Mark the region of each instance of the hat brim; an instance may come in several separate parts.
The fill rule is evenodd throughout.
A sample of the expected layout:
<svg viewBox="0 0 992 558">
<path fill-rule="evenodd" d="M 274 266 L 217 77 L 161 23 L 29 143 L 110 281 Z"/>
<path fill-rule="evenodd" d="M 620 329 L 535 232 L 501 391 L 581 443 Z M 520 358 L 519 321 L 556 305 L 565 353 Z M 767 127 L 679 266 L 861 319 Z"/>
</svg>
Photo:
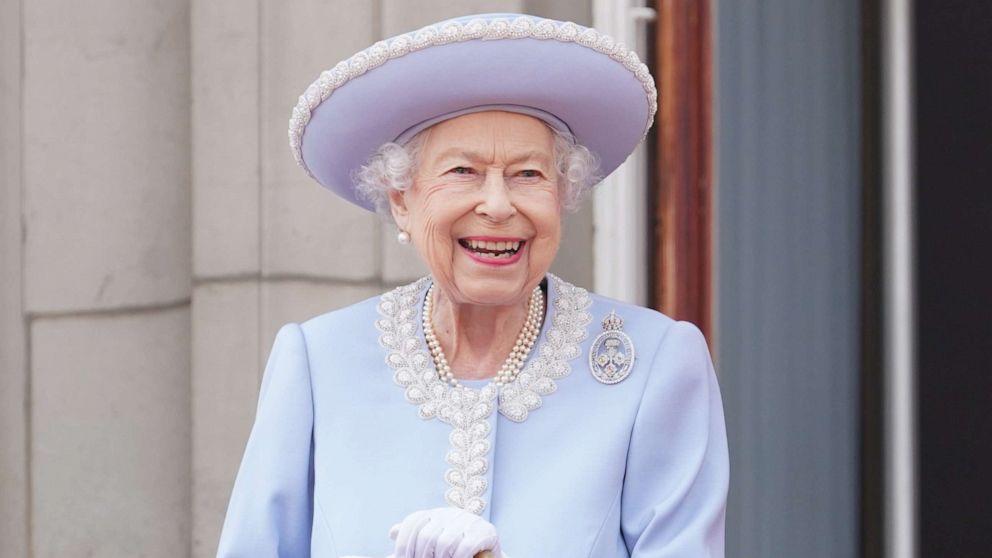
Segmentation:
<svg viewBox="0 0 992 558">
<path fill-rule="evenodd" d="M 298 140 L 300 161 L 316 180 L 345 199 L 367 209 L 373 209 L 371 202 L 356 195 L 352 176 L 370 158 L 382 144 L 409 136 L 411 131 L 453 115 L 496 108 L 539 115 L 547 113 L 552 124 L 564 124 L 580 144 L 590 149 L 600 160 L 599 172 L 603 177 L 618 167 L 642 140 L 654 117 L 653 81 L 649 90 L 642 78 L 646 70 L 638 60 L 635 67 L 644 71 L 641 76 L 630 68 L 631 60 L 618 61 L 612 41 L 608 54 L 579 42 L 530 36 L 521 38 L 475 39 L 427 46 L 385 61 L 338 86 L 313 108 Z"/>
</svg>

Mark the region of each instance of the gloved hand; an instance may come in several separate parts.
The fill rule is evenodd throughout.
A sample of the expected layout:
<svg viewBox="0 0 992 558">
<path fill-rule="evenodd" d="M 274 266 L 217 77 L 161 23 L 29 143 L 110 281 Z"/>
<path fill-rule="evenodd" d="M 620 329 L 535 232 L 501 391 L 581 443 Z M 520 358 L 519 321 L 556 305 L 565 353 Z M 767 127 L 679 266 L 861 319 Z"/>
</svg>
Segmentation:
<svg viewBox="0 0 992 558">
<path fill-rule="evenodd" d="M 446 507 L 413 512 L 390 529 L 389 535 L 395 541 L 394 558 L 473 558 L 479 551 L 490 550 L 494 558 L 510 558 L 501 552 L 495 527 L 483 518 L 458 508 Z"/>
</svg>

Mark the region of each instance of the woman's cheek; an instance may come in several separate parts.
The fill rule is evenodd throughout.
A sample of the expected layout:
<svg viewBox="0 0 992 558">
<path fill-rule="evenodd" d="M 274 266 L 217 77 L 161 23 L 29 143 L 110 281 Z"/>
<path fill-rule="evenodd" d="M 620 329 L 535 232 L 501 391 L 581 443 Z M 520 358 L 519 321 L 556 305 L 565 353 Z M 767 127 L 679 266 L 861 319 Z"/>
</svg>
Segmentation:
<svg viewBox="0 0 992 558">
<path fill-rule="evenodd" d="M 517 191 L 515 201 L 519 209 L 525 207 L 528 213 L 546 218 L 551 217 L 560 218 L 561 209 L 560 198 L 556 187 L 551 187 L 523 189 Z"/>
<path fill-rule="evenodd" d="M 548 223 L 544 226 L 538 228 L 538 237 L 539 241 L 537 243 L 540 247 L 540 253 L 538 256 L 542 260 L 538 263 L 549 268 L 559 249 L 561 238 L 561 228 L 560 213 L 556 213 L 548 219 Z"/>
<path fill-rule="evenodd" d="M 422 237 L 422 254 L 432 273 L 446 275 L 450 275 L 453 255 L 452 246 L 453 240 L 450 234 L 450 223 L 441 220 L 429 213 L 424 215 L 421 223 Z"/>
</svg>

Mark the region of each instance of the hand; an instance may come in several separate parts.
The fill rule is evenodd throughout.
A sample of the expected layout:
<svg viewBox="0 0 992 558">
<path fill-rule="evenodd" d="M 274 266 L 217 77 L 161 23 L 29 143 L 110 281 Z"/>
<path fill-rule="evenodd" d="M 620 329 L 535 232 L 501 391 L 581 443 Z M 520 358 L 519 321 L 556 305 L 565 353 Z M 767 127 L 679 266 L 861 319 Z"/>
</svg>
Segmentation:
<svg viewBox="0 0 992 558">
<path fill-rule="evenodd" d="M 410 514 L 401 522 L 390 529 L 389 535 L 396 543 L 394 553 L 395 558 L 472 558 L 479 552 L 490 550 L 493 558 L 508 558 L 501 553 L 495 527 L 484 519 L 469 512 L 457 508 L 448 507 L 417 511 Z"/>
</svg>

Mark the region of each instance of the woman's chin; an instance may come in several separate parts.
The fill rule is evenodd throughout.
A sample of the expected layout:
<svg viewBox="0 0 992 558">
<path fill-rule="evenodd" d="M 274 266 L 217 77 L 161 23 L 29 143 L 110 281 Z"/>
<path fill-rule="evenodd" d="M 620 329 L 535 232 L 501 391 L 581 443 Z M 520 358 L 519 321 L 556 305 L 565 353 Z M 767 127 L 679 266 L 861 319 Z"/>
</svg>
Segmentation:
<svg viewBox="0 0 992 558">
<path fill-rule="evenodd" d="M 517 303 L 527 298 L 527 281 L 528 277 L 526 257 L 520 261 L 509 266 L 503 266 L 496 269 L 489 269 L 483 264 L 468 261 L 466 265 L 457 265 L 453 276 L 454 286 L 465 302 L 483 305 L 507 305 Z"/>
<path fill-rule="evenodd" d="M 488 306 L 499 306 L 526 303 L 534 283 L 539 282 L 540 278 L 535 279 L 535 271 L 532 266 L 530 246 L 522 247 L 519 254 L 510 261 L 495 265 L 485 260 L 459 246 L 453 257 L 451 273 L 434 274 L 435 277 L 445 277 L 453 283 L 448 286 L 453 288 L 462 302 Z"/>
</svg>

